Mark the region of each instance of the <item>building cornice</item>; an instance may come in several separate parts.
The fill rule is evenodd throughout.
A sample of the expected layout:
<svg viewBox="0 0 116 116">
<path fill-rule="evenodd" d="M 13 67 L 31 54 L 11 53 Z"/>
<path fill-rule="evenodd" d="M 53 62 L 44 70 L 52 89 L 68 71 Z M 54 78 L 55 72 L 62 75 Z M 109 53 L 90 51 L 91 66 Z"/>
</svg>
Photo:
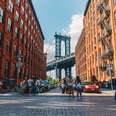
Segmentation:
<svg viewBox="0 0 116 116">
<path fill-rule="evenodd" d="M 86 3 L 86 7 L 84 13 L 84 15 L 85 17 L 88 10 L 89 6 L 91 2 L 91 0 L 88 0 L 87 5 Z"/>
<path fill-rule="evenodd" d="M 41 27 L 36 13 L 35 10 L 34 6 L 33 5 L 32 0 L 29 0 L 29 2 L 34 14 L 38 25 L 40 29 L 40 31 L 42 35 L 43 40 L 45 40 Z"/>
</svg>

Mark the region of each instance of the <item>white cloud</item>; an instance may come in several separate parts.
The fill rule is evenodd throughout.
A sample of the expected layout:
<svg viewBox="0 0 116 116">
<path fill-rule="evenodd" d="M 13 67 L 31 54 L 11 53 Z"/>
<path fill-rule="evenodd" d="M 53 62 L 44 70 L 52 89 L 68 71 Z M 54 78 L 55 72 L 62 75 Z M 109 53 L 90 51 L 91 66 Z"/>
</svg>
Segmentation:
<svg viewBox="0 0 116 116">
<path fill-rule="evenodd" d="M 83 15 L 77 14 L 78 15 L 73 15 L 72 18 L 72 22 L 69 26 L 69 32 L 68 33 L 70 34 L 71 38 L 71 52 L 74 52 L 75 51 L 75 47 L 77 43 L 79 37 L 83 28 Z"/>
<path fill-rule="evenodd" d="M 71 24 L 68 24 L 70 25 L 66 28 L 62 29 L 62 34 L 66 35 L 67 34 L 71 36 L 71 52 L 74 52 L 75 51 L 75 47 L 77 43 L 77 41 L 79 37 L 83 27 L 83 15 L 79 14 L 75 14 L 77 15 L 73 15 L 71 18 Z M 48 44 L 45 44 L 44 48 L 44 52 L 47 52 L 48 53 L 47 57 L 47 61 L 50 61 L 54 59 L 55 53 L 55 41 L 53 41 L 52 44 L 46 43 Z M 64 47 L 63 49 L 64 46 L 61 47 L 63 48 L 62 50 L 64 53 Z M 64 54 L 63 52 L 62 54 Z"/>
<path fill-rule="evenodd" d="M 53 40 L 52 44 L 47 43 L 47 44 L 44 45 L 44 52 L 47 53 L 47 62 L 54 60 L 55 52 L 55 45 Z"/>
</svg>

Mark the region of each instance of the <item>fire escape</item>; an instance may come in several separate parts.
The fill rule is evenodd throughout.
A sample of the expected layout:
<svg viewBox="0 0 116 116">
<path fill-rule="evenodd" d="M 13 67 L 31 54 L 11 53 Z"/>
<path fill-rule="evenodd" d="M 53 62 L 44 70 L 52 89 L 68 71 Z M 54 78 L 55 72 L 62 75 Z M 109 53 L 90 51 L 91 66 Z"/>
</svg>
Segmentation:
<svg viewBox="0 0 116 116">
<path fill-rule="evenodd" d="M 100 67 L 103 68 L 100 70 L 104 70 L 105 72 L 107 63 L 105 61 L 108 60 L 111 62 L 112 62 L 113 58 L 113 53 L 112 40 L 112 36 L 111 38 L 112 32 L 110 20 L 110 9 L 108 1 L 110 0 L 104 0 L 104 2 L 103 4 L 103 0 L 101 0 L 100 4 L 97 6 L 97 11 L 100 13 L 101 17 L 98 21 L 98 25 L 101 27 L 102 31 L 101 38 L 100 36 L 99 41 L 101 41 L 104 48 L 103 54 L 101 56 L 101 60 L 105 62 L 103 64 L 103 66 L 101 63 Z"/>
<path fill-rule="evenodd" d="M 112 31 L 111 27 L 110 18 L 110 8 L 108 3 L 107 6 L 104 7 L 103 3 L 100 3 L 98 6 L 97 10 L 99 11 L 101 15 L 101 18 L 98 22 L 98 26 L 99 24 L 102 30 L 102 35 L 100 39 L 98 40 L 101 41 L 102 41 L 102 45 L 104 46 L 104 53 L 102 55 L 102 59 L 108 59 L 112 60 L 113 56 L 113 51 L 111 41 L 112 41 L 111 38 Z M 108 0 L 104 0 L 106 1 Z"/>
</svg>

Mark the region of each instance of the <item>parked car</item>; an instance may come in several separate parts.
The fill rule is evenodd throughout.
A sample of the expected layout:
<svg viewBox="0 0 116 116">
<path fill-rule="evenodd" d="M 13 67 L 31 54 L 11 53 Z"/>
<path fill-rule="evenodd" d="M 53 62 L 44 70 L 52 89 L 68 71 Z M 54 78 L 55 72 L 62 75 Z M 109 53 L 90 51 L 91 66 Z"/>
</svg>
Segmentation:
<svg viewBox="0 0 116 116">
<path fill-rule="evenodd" d="M 89 85 L 90 84 L 86 82 L 84 82 L 82 83 L 81 84 L 82 89 L 85 85 Z"/>
<path fill-rule="evenodd" d="M 89 85 L 84 85 L 83 87 L 83 91 L 86 92 L 97 92 L 98 93 L 100 88 L 99 87 L 98 85 L 92 84 L 87 84 Z"/>
</svg>

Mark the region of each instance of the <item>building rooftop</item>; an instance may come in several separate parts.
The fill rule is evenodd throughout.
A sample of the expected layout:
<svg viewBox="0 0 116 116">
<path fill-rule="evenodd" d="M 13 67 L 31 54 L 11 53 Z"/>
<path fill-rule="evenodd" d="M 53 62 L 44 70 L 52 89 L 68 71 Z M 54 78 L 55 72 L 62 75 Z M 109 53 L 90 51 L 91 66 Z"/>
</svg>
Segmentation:
<svg viewBox="0 0 116 116">
<path fill-rule="evenodd" d="M 89 6 L 91 2 L 91 0 L 88 0 L 86 6 L 84 13 L 84 15 L 85 17 L 88 10 Z"/>
<path fill-rule="evenodd" d="M 42 33 L 42 38 L 45 40 L 41 27 L 36 13 L 33 5 L 32 0 L 29 0 L 29 2 L 33 11 L 34 14 L 37 22 L 40 29 L 41 35 Z"/>
</svg>

